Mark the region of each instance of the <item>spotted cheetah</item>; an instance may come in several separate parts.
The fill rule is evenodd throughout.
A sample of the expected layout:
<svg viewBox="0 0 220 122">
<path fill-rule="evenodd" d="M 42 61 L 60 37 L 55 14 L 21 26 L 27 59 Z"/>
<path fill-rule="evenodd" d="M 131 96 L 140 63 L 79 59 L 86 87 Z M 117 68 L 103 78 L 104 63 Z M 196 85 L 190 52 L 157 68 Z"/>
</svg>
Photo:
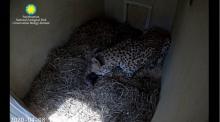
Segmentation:
<svg viewBox="0 0 220 122">
<path fill-rule="evenodd" d="M 111 72 L 114 68 L 119 67 L 123 70 L 127 77 L 132 77 L 137 70 L 144 66 L 149 66 L 154 62 L 160 58 L 168 49 L 170 42 L 170 37 L 167 35 L 163 35 L 156 29 L 152 29 L 144 34 L 141 38 L 135 40 L 133 39 L 129 39 L 123 42 L 119 43 L 113 47 L 97 53 L 95 55 L 92 59 L 91 62 L 92 62 L 91 67 L 91 72 L 93 72 L 97 74 L 102 76 L 106 74 Z"/>
</svg>

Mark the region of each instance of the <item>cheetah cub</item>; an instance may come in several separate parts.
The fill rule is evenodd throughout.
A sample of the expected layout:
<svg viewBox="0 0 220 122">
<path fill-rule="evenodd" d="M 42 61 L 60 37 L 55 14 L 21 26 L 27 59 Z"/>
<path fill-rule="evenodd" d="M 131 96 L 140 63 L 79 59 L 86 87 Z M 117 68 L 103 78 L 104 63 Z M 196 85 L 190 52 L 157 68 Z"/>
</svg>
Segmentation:
<svg viewBox="0 0 220 122">
<path fill-rule="evenodd" d="M 126 75 L 126 77 L 132 77 L 137 70 L 144 66 L 149 66 L 154 62 L 160 58 L 168 49 L 170 43 L 170 39 L 169 36 L 165 35 L 165 36 L 157 31 L 155 30 L 151 30 L 143 35 L 142 38 L 140 38 L 136 40 L 129 39 L 120 43 L 119 43 L 113 47 L 97 53 L 95 55 L 92 59 L 91 62 L 92 62 L 91 67 L 91 72 L 93 72 L 98 75 L 102 76 L 108 74 L 106 73 L 111 73 L 111 71 L 117 67 L 120 67 L 122 70 Z"/>
</svg>

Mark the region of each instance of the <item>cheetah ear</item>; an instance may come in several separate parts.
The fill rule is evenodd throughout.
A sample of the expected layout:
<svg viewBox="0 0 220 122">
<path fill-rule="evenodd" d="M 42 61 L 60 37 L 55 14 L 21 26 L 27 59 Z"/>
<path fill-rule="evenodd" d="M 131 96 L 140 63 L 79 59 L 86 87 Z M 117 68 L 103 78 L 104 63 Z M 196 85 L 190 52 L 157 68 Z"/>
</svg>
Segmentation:
<svg viewBox="0 0 220 122">
<path fill-rule="evenodd" d="M 98 60 L 100 64 L 100 66 L 104 65 L 104 61 L 102 57 L 98 55 L 94 58 L 96 58 L 96 60 Z"/>
<path fill-rule="evenodd" d="M 93 58 L 92 59 L 92 63 L 98 65 L 96 66 L 101 66 L 101 64 L 99 60 L 98 61 L 95 57 Z"/>
<path fill-rule="evenodd" d="M 100 66 L 104 65 L 104 61 L 102 57 L 98 55 L 96 56 L 93 58 L 92 57 L 92 62 L 99 65 Z"/>
<path fill-rule="evenodd" d="M 94 48 L 92 52 L 95 54 L 101 51 L 101 49 L 99 48 L 95 48 L 95 50 Z"/>
</svg>

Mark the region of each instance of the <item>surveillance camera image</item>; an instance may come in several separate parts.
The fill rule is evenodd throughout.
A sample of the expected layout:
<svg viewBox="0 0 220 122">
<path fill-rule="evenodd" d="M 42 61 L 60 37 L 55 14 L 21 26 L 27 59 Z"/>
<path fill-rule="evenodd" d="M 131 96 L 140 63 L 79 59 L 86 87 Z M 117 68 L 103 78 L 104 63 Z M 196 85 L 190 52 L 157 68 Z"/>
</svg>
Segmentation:
<svg viewBox="0 0 220 122">
<path fill-rule="evenodd" d="M 208 0 L 98 0 L 10 0 L 10 122 L 40 121 L 45 122 L 208 122 L 208 117 L 208 35 Z"/>
</svg>

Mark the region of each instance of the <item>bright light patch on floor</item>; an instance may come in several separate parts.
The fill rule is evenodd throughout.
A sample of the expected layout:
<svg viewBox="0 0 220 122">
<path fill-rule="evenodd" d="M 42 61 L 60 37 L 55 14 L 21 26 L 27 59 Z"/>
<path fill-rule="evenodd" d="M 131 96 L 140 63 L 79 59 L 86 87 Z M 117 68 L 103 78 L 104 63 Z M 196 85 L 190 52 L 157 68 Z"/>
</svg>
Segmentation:
<svg viewBox="0 0 220 122">
<path fill-rule="evenodd" d="M 49 117 L 49 120 L 52 122 L 101 122 L 101 115 L 95 111 L 91 109 L 88 105 L 80 101 L 73 99 L 69 98 L 71 99 L 66 100 L 60 107 L 60 108 Z"/>
</svg>

